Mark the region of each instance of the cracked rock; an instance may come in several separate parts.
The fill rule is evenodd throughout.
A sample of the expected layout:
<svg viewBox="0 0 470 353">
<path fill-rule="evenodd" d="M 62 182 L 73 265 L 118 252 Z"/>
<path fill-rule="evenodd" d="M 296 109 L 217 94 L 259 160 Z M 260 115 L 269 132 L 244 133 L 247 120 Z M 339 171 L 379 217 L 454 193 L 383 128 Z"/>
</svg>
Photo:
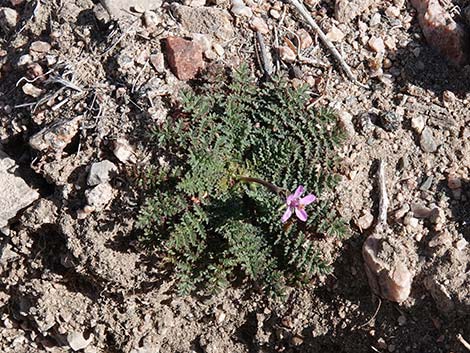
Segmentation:
<svg viewBox="0 0 470 353">
<path fill-rule="evenodd" d="M 31 137 L 29 141 L 31 147 L 37 150 L 45 152 L 46 151 L 50 151 L 61 152 L 72 140 L 78 131 L 80 122 L 82 117 L 78 116 L 70 120 L 61 121 L 43 129 Z"/>
</svg>

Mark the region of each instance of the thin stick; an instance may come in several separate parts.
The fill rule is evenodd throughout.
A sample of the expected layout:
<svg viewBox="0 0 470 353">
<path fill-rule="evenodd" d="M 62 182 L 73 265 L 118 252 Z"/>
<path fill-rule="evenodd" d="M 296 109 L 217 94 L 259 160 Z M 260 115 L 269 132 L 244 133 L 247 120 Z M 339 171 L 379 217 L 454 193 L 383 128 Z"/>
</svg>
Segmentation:
<svg viewBox="0 0 470 353">
<path fill-rule="evenodd" d="M 389 203 L 386 187 L 385 176 L 385 163 L 382 159 L 379 162 L 378 176 L 379 188 L 379 210 L 378 221 L 377 225 L 385 226 L 387 223 L 387 214 Z"/>
<path fill-rule="evenodd" d="M 375 312 L 371 318 L 365 323 L 359 326 L 358 328 L 361 328 L 369 325 L 376 317 L 381 307 L 382 301 L 380 297 L 376 297 L 379 299 L 379 302 Z"/>
<path fill-rule="evenodd" d="M 293 6 L 294 6 L 301 16 L 305 19 L 308 24 L 316 33 L 320 38 L 320 39 L 340 65 L 346 75 L 352 82 L 361 87 L 366 88 L 370 88 L 368 86 L 364 85 L 358 81 L 352 72 L 349 66 L 345 61 L 329 39 L 312 17 L 308 11 L 300 1 L 296 0 L 286 0 Z"/>
<path fill-rule="evenodd" d="M 469 343 L 465 340 L 461 334 L 458 334 L 456 338 L 457 338 L 468 351 L 470 351 L 470 343 Z"/>
</svg>

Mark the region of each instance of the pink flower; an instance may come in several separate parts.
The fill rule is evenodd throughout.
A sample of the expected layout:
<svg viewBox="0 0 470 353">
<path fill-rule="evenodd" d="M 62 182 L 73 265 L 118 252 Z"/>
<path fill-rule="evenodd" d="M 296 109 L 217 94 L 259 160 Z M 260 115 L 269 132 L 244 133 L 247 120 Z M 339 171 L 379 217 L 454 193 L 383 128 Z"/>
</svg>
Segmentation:
<svg viewBox="0 0 470 353">
<path fill-rule="evenodd" d="M 304 191 L 304 188 L 301 184 L 295 191 L 295 192 L 287 197 L 286 204 L 287 208 L 286 212 L 282 216 L 281 220 L 284 224 L 292 215 L 294 210 L 297 218 L 304 222 L 307 220 L 308 216 L 304 209 L 306 205 L 308 205 L 312 203 L 316 200 L 316 196 L 312 194 L 308 194 L 306 197 L 300 198 Z"/>
</svg>

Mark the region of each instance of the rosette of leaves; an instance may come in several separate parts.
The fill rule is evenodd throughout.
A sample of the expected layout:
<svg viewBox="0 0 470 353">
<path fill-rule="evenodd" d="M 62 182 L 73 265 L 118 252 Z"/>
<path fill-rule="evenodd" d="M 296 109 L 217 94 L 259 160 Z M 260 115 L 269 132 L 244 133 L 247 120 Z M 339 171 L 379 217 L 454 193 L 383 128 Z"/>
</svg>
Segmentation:
<svg viewBox="0 0 470 353">
<path fill-rule="evenodd" d="M 329 268 L 319 248 L 322 238 L 329 236 L 341 236 L 345 234 L 345 226 L 325 195 L 337 183 L 335 148 L 342 142 L 342 134 L 331 111 L 309 109 L 310 96 L 306 87 L 294 88 L 280 77 L 260 86 L 250 77 L 248 69 L 243 66 L 225 80 L 221 76 L 218 81 L 201 86 L 198 90 L 182 93 L 180 105 L 172 116 L 152 133 L 156 155 L 164 156 L 168 163 L 154 167 L 150 185 L 151 189 L 139 214 L 139 224 L 143 231 L 143 239 L 162 257 L 163 263 L 172 265 L 180 293 L 187 294 L 199 289 L 214 291 L 241 279 L 264 291 L 280 294 L 286 284 L 308 283 L 315 274 L 328 272 Z M 291 191 L 301 184 L 320 199 L 309 207 L 309 219 L 304 223 L 293 218 L 283 225 L 281 221 L 285 196 L 256 183 L 245 183 L 240 177 L 259 178 L 277 186 L 279 190 Z"/>
</svg>

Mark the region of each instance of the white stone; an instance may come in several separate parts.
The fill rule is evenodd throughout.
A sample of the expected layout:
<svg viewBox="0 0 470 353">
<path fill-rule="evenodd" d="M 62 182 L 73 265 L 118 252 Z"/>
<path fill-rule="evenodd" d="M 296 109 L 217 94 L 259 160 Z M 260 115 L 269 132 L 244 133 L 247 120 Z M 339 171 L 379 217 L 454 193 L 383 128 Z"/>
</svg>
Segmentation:
<svg viewBox="0 0 470 353">
<path fill-rule="evenodd" d="M 0 150 L 0 229 L 8 225 L 8 221 L 14 218 L 20 210 L 25 208 L 39 198 L 39 193 L 28 186 L 24 180 L 14 174 L 15 170 L 17 167 L 15 161 L 8 157 L 5 153 Z"/>
<path fill-rule="evenodd" d="M 223 48 L 220 44 L 216 43 L 213 46 L 214 51 L 216 52 L 219 57 L 222 57 L 223 56 L 225 52 Z"/>
<path fill-rule="evenodd" d="M 88 205 L 92 207 L 98 211 L 103 210 L 108 203 L 112 200 L 114 196 L 113 193 L 113 189 L 109 183 L 103 183 L 96 186 L 92 189 L 86 191 L 85 194 L 87 201 Z"/>
<path fill-rule="evenodd" d="M 369 47 L 375 52 L 378 53 L 383 53 L 385 50 L 385 45 L 383 39 L 379 37 L 371 37 L 368 42 Z"/>
<path fill-rule="evenodd" d="M 111 175 L 113 172 L 117 172 L 118 168 L 115 164 L 108 160 L 104 160 L 104 161 L 93 163 L 90 169 L 87 181 L 88 186 L 95 186 L 99 184 L 107 182 L 111 179 Z"/>
<path fill-rule="evenodd" d="M 134 152 L 132 147 L 127 140 L 123 139 L 118 139 L 115 141 L 113 153 L 122 163 L 134 162 L 135 160 Z"/>
<path fill-rule="evenodd" d="M 83 333 L 79 332 L 72 332 L 67 335 L 67 341 L 69 345 L 72 349 L 74 351 L 78 351 L 84 349 L 91 343 L 93 339 L 92 335 L 87 339 L 84 338 Z"/>
<path fill-rule="evenodd" d="M 398 7 L 394 6 L 390 6 L 385 10 L 385 14 L 389 17 L 396 18 L 400 16 L 400 9 Z"/>
<path fill-rule="evenodd" d="M 232 0 L 232 4 L 231 11 L 236 17 L 243 17 L 250 18 L 254 15 L 250 7 L 246 6 L 243 1 L 244 0 Z"/>
<path fill-rule="evenodd" d="M 0 9 L 0 27 L 4 29 L 5 30 L 11 30 L 16 27 L 17 23 L 18 23 L 19 17 L 18 13 L 13 9 L 7 7 L 3 7 L 1 8 Z"/>
<path fill-rule="evenodd" d="M 456 243 L 456 247 L 459 251 L 463 251 L 468 244 L 468 242 L 463 238 L 459 240 Z"/>
<path fill-rule="evenodd" d="M 263 18 L 256 16 L 254 17 L 253 17 L 250 23 L 252 28 L 256 31 L 262 34 L 266 34 L 269 33 L 269 28 L 266 22 Z"/>
<path fill-rule="evenodd" d="M 326 34 L 329 40 L 333 42 L 340 42 L 344 39 L 345 35 L 344 34 L 338 27 L 334 26 L 333 26 L 327 34 Z"/>
<path fill-rule="evenodd" d="M 424 117 L 420 115 L 411 119 L 411 127 L 419 134 L 422 132 L 425 126 L 426 122 Z"/>
<path fill-rule="evenodd" d="M 160 9 L 163 1 L 161 0 L 100 0 L 103 6 L 109 13 L 112 17 L 117 18 L 123 17 L 128 15 L 128 12 L 132 9 L 137 9 L 140 11 L 148 11 L 153 10 Z"/>
<path fill-rule="evenodd" d="M 27 95 L 36 98 L 42 95 L 43 92 L 44 91 L 31 83 L 27 83 L 22 86 L 22 87 L 23 92 Z"/>
<path fill-rule="evenodd" d="M 364 230 L 369 229 L 372 225 L 374 221 L 374 216 L 369 212 L 365 212 L 357 221 L 356 223 L 358 227 L 362 230 Z"/>
</svg>

